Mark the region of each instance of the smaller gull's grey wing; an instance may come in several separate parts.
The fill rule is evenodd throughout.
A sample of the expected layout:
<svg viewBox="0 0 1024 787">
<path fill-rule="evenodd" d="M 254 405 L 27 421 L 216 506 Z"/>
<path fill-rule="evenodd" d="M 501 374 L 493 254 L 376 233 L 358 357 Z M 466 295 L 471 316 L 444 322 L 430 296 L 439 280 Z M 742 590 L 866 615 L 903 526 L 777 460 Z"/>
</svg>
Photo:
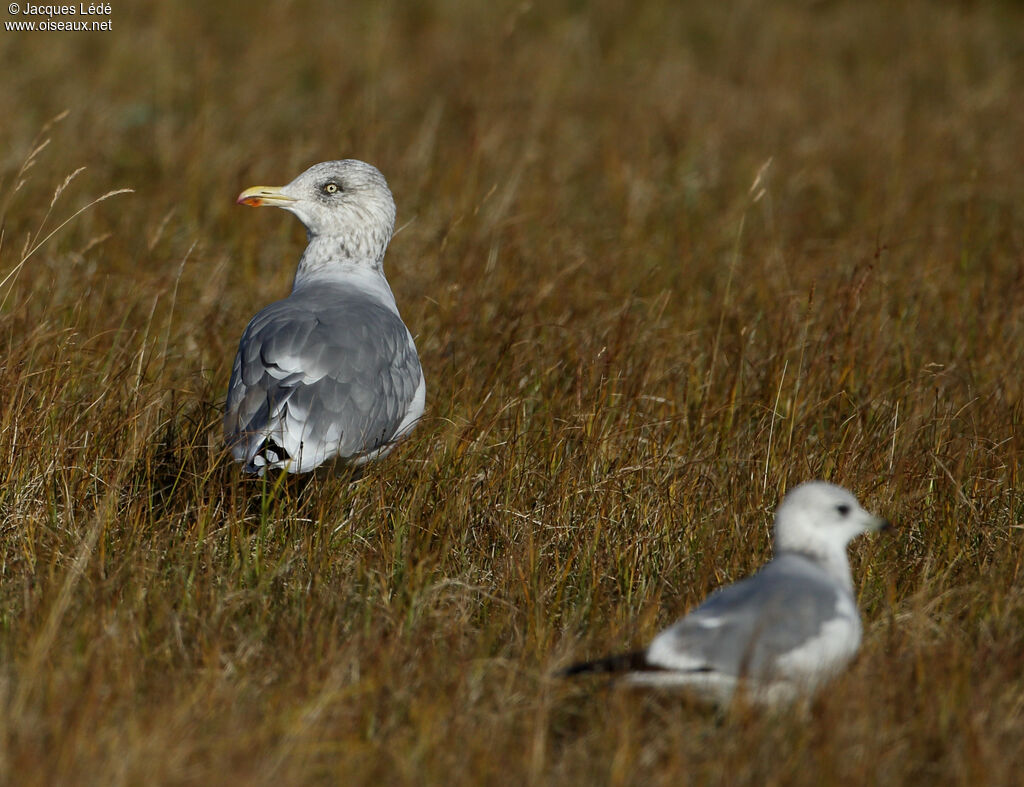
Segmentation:
<svg viewBox="0 0 1024 787">
<path fill-rule="evenodd" d="M 297 294 L 268 306 L 253 319 L 242 337 L 229 388 L 224 429 L 237 459 L 246 461 L 248 470 L 258 470 L 260 453 L 270 442 L 275 448 L 273 460 L 293 460 L 292 470 L 305 471 L 336 455 L 347 458 L 378 449 L 394 437 L 423 378 L 412 338 L 396 313 L 363 293 L 323 288 Z M 275 464 L 264 457 L 263 464 Z"/>
<path fill-rule="evenodd" d="M 820 634 L 825 624 L 836 617 L 844 589 L 803 558 L 788 555 L 770 562 L 754 576 L 716 591 L 699 607 L 657 636 L 647 651 L 650 664 L 667 669 L 700 672 L 715 672 L 737 677 L 769 678 L 777 666 L 778 659 L 798 649 Z"/>
</svg>

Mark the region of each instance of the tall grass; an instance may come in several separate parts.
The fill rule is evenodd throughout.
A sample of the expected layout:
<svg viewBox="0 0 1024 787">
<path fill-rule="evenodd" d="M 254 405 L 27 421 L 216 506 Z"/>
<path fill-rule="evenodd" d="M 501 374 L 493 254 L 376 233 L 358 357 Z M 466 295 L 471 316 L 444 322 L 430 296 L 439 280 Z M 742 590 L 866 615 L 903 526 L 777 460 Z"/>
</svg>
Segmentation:
<svg viewBox="0 0 1024 787">
<path fill-rule="evenodd" d="M 6 80 L 0 195 L 0 781 L 19 784 L 596 783 L 1016 783 L 1024 766 L 1024 641 L 1022 452 L 1024 329 L 1020 8 L 1009 3 L 584 4 L 308 3 L 183 3 L 114 7 L 109 35 L 5 34 L 0 56 Z M 385 264 L 405 320 L 415 333 L 428 383 L 427 415 L 409 442 L 354 483 L 343 475 L 271 483 L 245 479 L 224 453 L 218 420 L 236 341 L 251 313 L 286 292 L 305 240 L 286 214 L 235 210 L 233 196 L 252 183 L 286 181 L 313 162 L 345 155 L 373 161 L 391 181 L 401 225 Z M 895 538 L 860 543 L 851 554 L 866 630 L 860 658 L 804 715 L 713 714 L 683 699 L 553 681 L 551 672 L 569 660 L 643 642 L 715 587 L 750 572 L 768 557 L 771 512 L 785 489 L 812 476 L 839 481 L 899 525 Z"/>
</svg>

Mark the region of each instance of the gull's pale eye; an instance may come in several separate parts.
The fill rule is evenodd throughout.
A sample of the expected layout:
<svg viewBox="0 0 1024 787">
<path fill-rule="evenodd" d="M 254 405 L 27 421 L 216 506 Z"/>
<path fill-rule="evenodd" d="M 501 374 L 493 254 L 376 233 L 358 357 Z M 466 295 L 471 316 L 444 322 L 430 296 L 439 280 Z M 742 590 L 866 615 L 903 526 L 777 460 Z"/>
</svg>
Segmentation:
<svg viewBox="0 0 1024 787">
<path fill-rule="evenodd" d="M 839 504 L 836 509 L 840 515 L 844 517 L 848 516 L 851 510 L 850 506 L 846 504 Z"/>
<path fill-rule="evenodd" d="M 328 194 L 334 194 L 339 191 L 339 186 L 334 182 L 327 182 L 322 188 L 323 191 Z"/>
</svg>

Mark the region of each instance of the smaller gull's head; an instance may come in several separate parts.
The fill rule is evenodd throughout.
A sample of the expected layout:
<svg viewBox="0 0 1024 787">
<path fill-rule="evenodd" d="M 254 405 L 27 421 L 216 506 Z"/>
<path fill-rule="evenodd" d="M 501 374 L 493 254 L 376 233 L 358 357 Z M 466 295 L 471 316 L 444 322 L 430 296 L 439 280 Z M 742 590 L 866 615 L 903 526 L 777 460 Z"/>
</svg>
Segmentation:
<svg viewBox="0 0 1024 787">
<path fill-rule="evenodd" d="M 361 161 L 349 159 L 324 162 L 314 165 L 283 187 L 256 186 L 242 191 L 237 200 L 238 204 L 280 207 L 295 214 L 307 228 L 310 238 L 322 237 L 336 238 L 350 256 L 381 260 L 393 232 L 396 213 L 394 200 L 383 175 L 373 166 Z"/>
<path fill-rule="evenodd" d="M 845 549 L 850 540 L 863 533 L 884 530 L 891 526 L 889 522 L 866 511 L 849 491 L 837 485 L 821 481 L 810 481 L 797 486 L 788 493 L 778 507 L 775 518 L 775 553 L 787 551 L 819 553 Z"/>
</svg>

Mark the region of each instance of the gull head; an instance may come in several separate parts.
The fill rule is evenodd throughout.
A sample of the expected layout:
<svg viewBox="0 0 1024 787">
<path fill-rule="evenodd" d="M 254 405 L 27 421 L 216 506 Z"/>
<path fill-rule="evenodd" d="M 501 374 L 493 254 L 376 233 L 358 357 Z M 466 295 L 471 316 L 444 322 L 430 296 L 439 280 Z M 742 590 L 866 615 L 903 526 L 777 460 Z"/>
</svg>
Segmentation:
<svg viewBox="0 0 1024 787">
<path fill-rule="evenodd" d="M 350 256 L 381 260 L 393 233 L 396 213 L 395 203 L 384 176 L 374 166 L 361 161 L 348 159 L 315 164 L 283 187 L 256 186 L 247 189 L 238 196 L 237 203 L 252 206 L 276 206 L 292 212 L 307 228 L 310 239 L 321 237 L 336 239 Z"/>
<path fill-rule="evenodd" d="M 774 540 L 776 553 L 791 551 L 818 554 L 825 554 L 844 549 L 852 539 L 863 533 L 885 530 L 891 526 L 888 521 L 872 514 L 863 508 L 852 493 L 840 486 L 822 481 L 808 481 L 788 492 L 776 511 Z"/>
</svg>

